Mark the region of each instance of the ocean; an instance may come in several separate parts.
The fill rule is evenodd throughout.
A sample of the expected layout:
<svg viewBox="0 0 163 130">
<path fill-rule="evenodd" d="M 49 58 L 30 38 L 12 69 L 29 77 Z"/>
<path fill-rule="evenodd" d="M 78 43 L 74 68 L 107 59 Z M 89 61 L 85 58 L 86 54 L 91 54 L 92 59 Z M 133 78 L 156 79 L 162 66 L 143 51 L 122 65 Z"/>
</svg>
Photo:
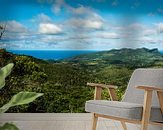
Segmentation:
<svg viewBox="0 0 163 130">
<path fill-rule="evenodd" d="M 45 60 L 59 60 L 73 57 L 78 55 L 87 54 L 95 52 L 97 52 L 97 50 L 8 50 L 8 51 L 13 53 L 16 54 L 24 55 L 33 56 L 33 57 Z"/>
<path fill-rule="evenodd" d="M 98 52 L 98 50 L 8 50 L 8 51 L 13 53 L 16 54 L 24 55 L 33 56 L 33 57 L 45 60 L 59 60 L 69 58 L 80 55 L 84 54 L 95 53 L 93 52 Z M 163 54 L 163 51 L 160 51 L 161 54 Z"/>
</svg>

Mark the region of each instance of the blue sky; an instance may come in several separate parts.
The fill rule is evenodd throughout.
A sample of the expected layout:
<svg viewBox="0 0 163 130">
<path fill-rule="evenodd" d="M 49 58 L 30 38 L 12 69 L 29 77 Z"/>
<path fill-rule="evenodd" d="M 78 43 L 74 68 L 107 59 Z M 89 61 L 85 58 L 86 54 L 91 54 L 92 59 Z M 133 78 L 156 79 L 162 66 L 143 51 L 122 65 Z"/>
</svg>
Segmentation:
<svg viewBox="0 0 163 130">
<path fill-rule="evenodd" d="M 106 50 L 122 48 L 138 48 L 142 47 L 153 48 L 157 48 L 163 51 L 163 0 L 141 0 L 72 0 L 0 0 L 0 24 L 6 25 L 6 31 L 0 43 L 0 47 L 8 49 L 43 50 Z"/>
</svg>

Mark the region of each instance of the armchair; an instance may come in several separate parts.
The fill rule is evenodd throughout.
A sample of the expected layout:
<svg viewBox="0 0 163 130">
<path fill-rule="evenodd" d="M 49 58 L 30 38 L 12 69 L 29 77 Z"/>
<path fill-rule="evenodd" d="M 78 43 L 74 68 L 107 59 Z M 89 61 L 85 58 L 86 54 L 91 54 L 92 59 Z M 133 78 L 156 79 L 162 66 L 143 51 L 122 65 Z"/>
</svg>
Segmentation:
<svg viewBox="0 0 163 130">
<path fill-rule="evenodd" d="M 98 117 L 101 117 L 120 121 L 124 130 L 127 130 L 126 122 L 127 123 L 141 124 L 141 130 L 147 130 L 149 124 L 163 126 L 163 69 L 138 69 L 133 72 L 126 91 L 124 97 L 121 102 L 117 101 L 117 99 L 115 89 L 118 87 L 111 85 L 100 84 L 92 83 L 87 83 L 88 86 L 95 87 L 95 89 L 94 100 L 87 101 L 85 107 L 85 111 L 93 113 L 93 117 L 92 130 L 96 130 L 97 123 L 98 119 Z M 111 99 L 111 101 L 101 100 L 101 97 L 102 89 L 108 89 Z"/>
</svg>

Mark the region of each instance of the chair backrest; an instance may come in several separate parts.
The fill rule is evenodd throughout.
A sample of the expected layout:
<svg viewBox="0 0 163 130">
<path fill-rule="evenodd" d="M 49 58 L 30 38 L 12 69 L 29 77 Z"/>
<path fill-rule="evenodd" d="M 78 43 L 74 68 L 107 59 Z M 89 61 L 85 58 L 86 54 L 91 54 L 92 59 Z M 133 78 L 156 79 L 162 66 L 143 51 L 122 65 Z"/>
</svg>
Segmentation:
<svg viewBox="0 0 163 130">
<path fill-rule="evenodd" d="M 139 89 L 134 88 L 137 86 L 142 86 L 140 85 L 155 87 L 163 88 L 163 69 L 160 69 L 150 68 L 148 69 L 136 69 L 133 73 L 129 82 L 126 92 L 122 101 L 127 102 L 143 104 L 144 100 L 144 91 Z M 156 92 L 154 92 L 152 102 L 152 106 L 159 106 L 158 98 Z"/>
</svg>

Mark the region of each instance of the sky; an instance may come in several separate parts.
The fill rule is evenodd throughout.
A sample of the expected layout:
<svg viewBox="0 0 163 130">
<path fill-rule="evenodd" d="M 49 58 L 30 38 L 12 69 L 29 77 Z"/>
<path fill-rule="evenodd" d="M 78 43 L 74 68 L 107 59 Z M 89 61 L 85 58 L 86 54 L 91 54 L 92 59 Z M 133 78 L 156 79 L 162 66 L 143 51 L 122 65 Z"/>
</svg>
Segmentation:
<svg viewBox="0 0 163 130">
<path fill-rule="evenodd" d="M 4 48 L 12 50 L 105 50 L 125 48 L 139 48 L 143 47 L 150 48 L 158 48 L 159 50 L 163 50 L 163 0 L 0 0 L 0 25 L 6 26 L 6 30 L 0 43 L 0 48 Z"/>
</svg>

